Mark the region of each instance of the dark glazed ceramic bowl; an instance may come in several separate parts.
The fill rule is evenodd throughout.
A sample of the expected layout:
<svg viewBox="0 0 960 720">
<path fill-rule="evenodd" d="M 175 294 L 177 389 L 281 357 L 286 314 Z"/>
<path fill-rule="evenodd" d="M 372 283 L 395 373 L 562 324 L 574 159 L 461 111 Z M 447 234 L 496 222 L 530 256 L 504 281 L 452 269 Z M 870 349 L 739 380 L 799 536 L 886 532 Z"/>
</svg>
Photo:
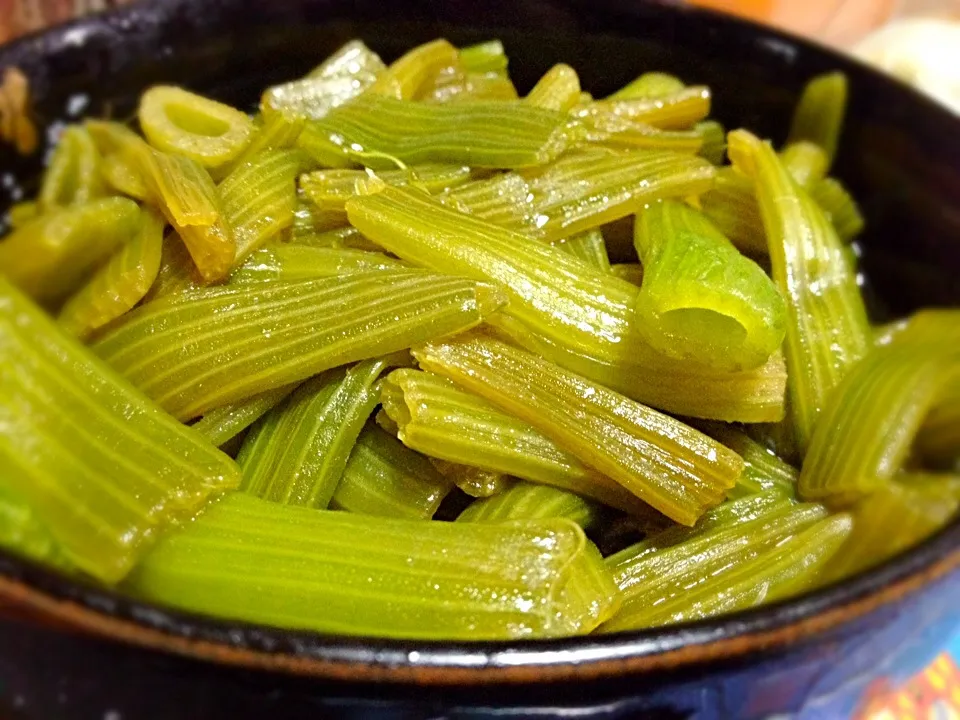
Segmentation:
<svg viewBox="0 0 960 720">
<path fill-rule="evenodd" d="M 0 640 L 0 716 L 27 718 L 327 717 L 758 717 L 806 706 L 812 717 L 848 717 L 860 691 L 874 676 L 896 674 L 921 661 L 923 644 L 960 620 L 955 599 L 960 586 L 960 523 L 956 522 L 928 542 L 870 573 L 806 597 L 719 619 L 627 634 L 553 641 L 498 643 L 425 643 L 328 636 L 244 625 L 146 606 L 110 591 L 74 582 L 8 555 L 0 555 Z M 375 0 L 157 0 L 36 35 L 0 49 L 0 66 L 17 65 L 30 77 L 39 118 L 47 127 L 80 114 L 127 116 L 141 88 L 158 81 L 180 83 L 245 107 L 253 104 L 264 85 L 303 73 L 345 40 L 359 35 L 389 59 L 416 43 L 442 35 L 460 43 L 497 36 L 507 44 L 514 78 L 523 90 L 556 61 L 567 61 L 581 72 L 584 86 L 602 96 L 646 69 L 663 69 L 715 88 L 715 114 L 729 126 L 745 125 L 781 141 L 799 88 L 814 73 L 840 68 L 851 78 L 852 99 L 837 172 L 861 201 L 869 222 L 863 261 L 877 309 L 894 315 L 924 304 L 960 304 L 960 120 L 907 88 L 826 50 L 782 34 L 710 13 L 630 0 L 523 0 L 379 2 Z M 0 209 L 37 185 L 40 158 L 21 159 L 0 148 Z"/>
</svg>

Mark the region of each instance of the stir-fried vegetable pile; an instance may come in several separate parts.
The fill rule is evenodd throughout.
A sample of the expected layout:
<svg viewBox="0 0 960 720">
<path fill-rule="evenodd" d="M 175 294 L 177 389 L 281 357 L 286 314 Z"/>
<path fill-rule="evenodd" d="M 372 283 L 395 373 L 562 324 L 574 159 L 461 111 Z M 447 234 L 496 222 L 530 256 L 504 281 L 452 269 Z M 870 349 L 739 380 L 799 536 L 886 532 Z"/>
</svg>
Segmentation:
<svg viewBox="0 0 960 720">
<path fill-rule="evenodd" d="M 10 234 L 0 242 L 0 546 L 75 575 L 114 585 L 139 597 L 211 615 L 328 632 L 420 638 L 522 638 L 627 630 L 711 616 L 787 597 L 874 566 L 943 526 L 960 501 L 960 310 L 929 310 L 893 325 L 871 326 L 861 295 L 851 242 L 865 225 L 856 204 L 831 169 L 842 125 L 847 80 L 831 73 L 808 83 L 783 148 L 709 119 L 711 90 L 651 71 L 602 100 L 583 91 L 574 68 L 557 64 L 521 99 L 498 41 L 459 49 L 440 39 L 416 48 L 388 66 L 360 41 L 350 42 L 304 78 L 266 89 L 254 116 L 178 87 L 152 87 L 142 95 L 135 128 L 94 118 L 64 130 L 35 199 L 9 209 Z"/>
</svg>

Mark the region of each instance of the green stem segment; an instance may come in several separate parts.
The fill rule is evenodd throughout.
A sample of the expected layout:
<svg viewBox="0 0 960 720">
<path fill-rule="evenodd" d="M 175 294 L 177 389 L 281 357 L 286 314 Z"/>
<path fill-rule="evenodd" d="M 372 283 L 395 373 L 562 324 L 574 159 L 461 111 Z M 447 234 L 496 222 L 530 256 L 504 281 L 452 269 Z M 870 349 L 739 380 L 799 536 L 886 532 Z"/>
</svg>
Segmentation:
<svg viewBox="0 0 960 720">
<path fill-rule="evenodd" d="M 751 181 L 731 168 L 720 168 L 717 173 L 714 187 L 699 198 L 700 206 L 704 212 L 713 222 L 742 252 L 753 257 L 766 257 L 768 253 L 767 239 Z M 865 221 L 859 208 L 847 189 L 836 178 L 826 177 L 812 184 L 807 190 L 829 219 L 841 240 L 847 244 L 863 231 Z"/>
<path fill-rule="evenodd" d="M 52 533 L 39 519 L 36 512 L 18 496 L 11 492 L 10 488 L 3 485 L 0 489 L 0 547 L 45 565 L 69 572 L 74 569 L 72 564 L 64 554 Z"/>
<path fill-rule="evenodd" d="M 643 504 L 622 486 L 588 467 L 530 424 L 502 411 L 481 397 L 459 388 L 451 381 L 437 374 L 409 369 L 392 371 L 382 384 L 381 399 L 384 411 L 396 423 L 398 436 L 407 446 L 432 457 L 452 463 L 474 466 L 490 471 L 572 491 L 626 511 L 642 512 Z"/>
<path fill-rule="evenodd" d="M 387 187 L 377 194 L 352 199 L 347 206 L 351 223 L 363 233 L 400 257 L 415 264 L 499 284 L 510 296 L 510 304 L 505 310 L 530 327 L 559 343 L 572 344 L 586 349 L 605 340 L 605 335 L 625 333 L 637 288 L 588 266 L 564 252 L 519 233 L 512 232 L 445 207 L 426 196 L 406 189 Z"/>
<path fill-rule="evenodd" d="M 53 155 L 45 172 L 37 200 L 39 211 L 44 212 L 59 207 L 86 202 L 107 194 L 101 176 L 101 158 L 95 144 L 88 131 L 81 126 L 70 126 L 63 131 Z"/>
<path fill-rule="evenodd" d="M 306 246 L 318 248 L 349 249 L 373 252 L 382 252 L 383 248 L 362 235 L 355 227 L 344 227 L 320 232 L 302 227 L 298 233 L 296 229 L 296 216 L 295 218 L 295 228 L 291 235 L 289 245 Z"/>
<path fill-rule="evenodd" d="M 308 199 L 303 192 L 298 191 L 297 205 L 294 214 L 293 225 L 290 231 L 290 241 L 294 243 L 310 242 L 316 235 L 344 229 L 347 222 L 345 214 L 342 210 L 329 211 L 321 209 Z"/>
<path fill-rule="evenodd" d="M 736 485 L 728 494 L 728 498 L 737 498 L 747 495 L 771 490 L 791 498 L 795 496 L 799 472 L 773 452 L 733 426 L 719 423 L 703 423 L 699 426 L 709 435 L 733 450 L 744 459 L 744 470 Z"/>
<path fill-rule="evenodd" d="M 277 244 L 257 250 L 230 277 L 230 285 L 254 282 L 288 282 L 340 276 L 375 271 L 391 271 L 405 268 L 405 263 L 383 253 L 335 247 L 317 247 L 301 244 Z"/>
<path fill-rule="evenodd" d="M 557 488 L 530 483 L 518 482 L 497 496 L 473 501 L 457 518 L 457 522 L 484 523 L 497 523 L 521 520 L 534 520 L 554 518 L 566 518 L 585 528 L 593 526 L 599 520 L 599 506 L 573 493 Z"/>
<path fill-rule="evenodd" d="M 197 161 L 183 155 L 156 151 L 129 129 L 116 123 L 96 121 L 87 121 L 86 126 L 101 147 L 109 149 L 133 178 L 141 197 L 161 211 L 180 236 L 189 251 L 198 271 L 206 282 L 213 282 L 226 276 L 233 266 L 236 246 L 231 230 L 224 218 L 219 194 L 207 170 Z"/>
<path fill-rule="evenodd" d="M 670 74 L 659 72 L 649 72 L 641 75 L 608 97 L 608 100 L 649 99 L 673 95 L 685 89 L 686 85 L 678 78 Z"/>
<path fill-rule="evenodd" d="M 347 169 L 320 170 L 302 175 L 299 180 L 299 186 L 306 197 L 323 212 L 342 214 L 344 225 L 347 221 L 345 207 L 347 200 L 359 194 L 367 183 L 379 181 L 394 186 L 411 186 L 435 195 L 470 181 L 470 168 L 464 165 L 433 163 L 400 170 L 383 170 L 375 174 L 371 171 Z"/>
<path fill-rule="evenodd" d="M 351 222 L 366 236 L 411 263 L 498 284 L 510 298 L 510 303 L 493 322 L 520 344 L 568 368 L 644 402 L 675 413 L 716 419 L 749 421 L 778 420 L 782 417 L 785 379 L 782 363 L 776 356 L 759 369 L 738 373 L 719 372 L 701 365 L 674 361 L 653 350 L 638 337 L 634 308 L 637 286 L 595 269 L 561 251 L 524 234 L 508 230 L 444 206 L 429 197 L 407 189 L 386 187 L 376 194 L 354 198 L 346 204 Z"/>
<path fill-rule="evenodd" d="M 855 269 L 845 248 L 821 209 L 791 177 L 771 147 L 746 131 L 738 130 L 730 134 L 729 152 L 734 165 L 753 179 L 769 247 L 773 279 L 786 299 L 788 312 L 785 352 L 790 379 L 789 388 L 791 418 L 801 453 L 806 451 L 818 417 L 842 377 L 866 352 L 871 343 L 871 333 Z"/>
<path fill-rule="evenodd" d="M 106 198 L 52 210 L 23 225 L 0 242 L 0 272 L 15 285 L 39 302 L 54 305 L 77 290 L 83 283 L 87 275 L 136 234 L 140 223 L 140 212 L 135 202 L 121 198 Z"/>
<path fill-rule="evenodd" d="M 947 389 L 960 379 L 960 311 L 928 311 L 914 316 L 909 325 L 888 344 L 873 348 L 846 377 L 832 394 L 815 431 L 800 474 L 799 491 L 804 498 L 823 499 L 834 504 L 846 504 L 886 486 L 903 466 L 925 417 Z"/>
<path fill-rule="evenodd" d="M 452 487 L 452 483 L 435 469 L 428 459 L 409 449 L 394 437 L 375 425 L 369 425 L 361 433 L 352 451 L 330 504 L 331 508 L 367 515 L 426 520 L 432 518 L 443 499 Z"/>
<path fill-rule="evenodd" d="M 717 167 L 724 163 L 726 152 L 726 129 L 720 122 L 713 120 L 705 120 L 696 124 L 694 130 L 702 137 L 702 144 L 699 151 L 699 155 Z"/>
<path fill-rule="evenodd" d="M 370 89 L 371 94 L 385 95 L 392 98 L 410 100 L 416 98 L 439 71 L 457 64 L 459 60 L 459 54 L 456 48 L 445 39 L 438 39 L 420 45 L 410 50 L 390 65 L 377 79 Z"/>
<path fill-rule="evenodd" d="M 820 206 L 830 219 L 841 239 L 847 242 L 852 240 L 864 230 L 865 220 L 855 200 L 843 184 L 836 179 L 827 177 L 821 180 L 813 185 L 810 190 L 811 196 Z"/>
<path fill-rule="evenodd" d="M 557 64 L 552 67 L 537 83 L 525 98 L 526 102 L 535 106 L 560 112 L 566 112 L 572 109 L 577 103 L 580 97 L 581 89 L 578 75 L 573 68 L 565 64 Z"/>
<path fill-rule="evenodd" d="M 374 84 L 386 67 L 380 58 L 359 40 L 353 40 L 343 46 L 304 78 L 268 88 L 262 95 L 260 109 L 267 121 L 276 116 L 302 121 L 323 118 L 335 107 L 351 100 Z"/>
<path fill-rule="evenodd" d="M 842 72 L 833 72 L 816 77 L 807 83 L 795 110 L 787 141 L 788 147 L 793 143 L 808 141 L 822 148 L 826 156 L 828 167 L 836 155 L 846 107 L 848 87 L 847 77 Z"/>
<path fill-rule="evenodd" d="M 720 231 L 743 253 L 752 257 L 759 258 L 768 256 L 768 243 L 751 181 L 731 167 L 718 168 L 714 185 L 710 190 L 699 197 L 699 204 L 702 210 Z"/>
<path fill-rule="evenodd" d="M 228 275 L 234 264 L 236 256 L 236 242 L 222 206 L 220 196 L 209 175 L 199 164 L 182 156 L 162 154 L 147 148 L 137 154 L 136 162 L 147 184 L 150 202 L 160 209 L 174 228 L 188 250 L 196 268 L 203 280 L 208 283 L 220 280 Z"/>
<path fill-rule="evenodd" d="M 306 165 L 306 159 L 302 152 L 294 150 L 267 150 L 237 165 L 218 187 L 222 203 L 224 219 L 232 230 L 236 244 L 234 265 L 239 264 L 254 251 L 292 225 L 297 204 L 296 177 Z"/>
<path fill-rule="evenodd" d="M 715 169 L 702 158 L 662 150 L 613 152 L 591 149 L 568 155 L 539 172 L 529 180 L 532 200 L 524 199 L 531 208 L 528 225 L 552 241 L 588 230 L 637 212 L 647 205 L 661 199 L 696 195 L 711 187 Z"/>
<path fill-rule="evenodd" d="M 620 612 L 601 629 L 606 632 L 637 629 L 662 624 L 698 619 L 770 602 L 811 586 L 817 581 L 818 570 L 831 558 L 849 535 L 852 523 L 848 515 L 829 517 L 822 506 L 789 504 L 770 507 L 751 518 L 717 525 L 708 530 L 691 533 L 685 540 L 672 536 L 653 540 L 627 549 L 606 559 L 626 600 Z"/>
<path fill-rule="evenodd" d="M 241 489 L 255 496 L 281 503 L 326 509 L 362 428 L 379 401 L 379 393 L 373 386 L 389 361 L 378 359 L 364 361 L 345 371 L 333 371 L 306 382 L 283 403 L 264 416 L 247 436 L 237 459 L 245 475 Z"/>
<path fill-rule="evenodd" d="M 562 114 L 523 103 L 486 102 L 452 103 L 419 103 L 366 93 L 332 111 L 325 118 L 309 123 L 299 138 L 298 144 L 322 164 L 332 167 L 346 167 L 356 162 L 377 168 L 437 162 L 491 168 L 520 168 L 541 165 L 550 161 L 568 148 L 572 138 Z"/>
<path fill-rule="evenodd" d="M 605 272 L 611 272 L 611 264 L 607 252 L 602 232 L 598 229 L 590 230 L 560 241 L 555 246 L 568 254 L 581 260 L 597 270 Z"/>
<path fill-rule="evenodd" d="M 233 461 L 151 403 L 82 346 L 63 334 L 45 314 L 4 280 L 0 279 L 0 427 L 0 489 L 23 499 L 49 531 L 71 563 L 100 580 L 113 583 L 124 577 L 143 555 L 153 540 L 175 521 L 191 519 L 212 497 L 239 484 L 239 473 Z"/>
<path fill-rule="evenodd" d="M 420 101 L 442 103 L 456 103 L 486 101 L 510 102 L 518 100 L 518 93 L 508 75 L 502 71 L 474 72 L 466 70 L 461 64 L 445 68 L 437 73 L 424 91 L 416 99 Z"/>
<path fill-rule="evenodd" d="M 787 145 L 780 155 L 782 162 L 797 184 L 808 190 L 824 179 L 828 169 L 828 159 L 824 150 L 818 145 L 808 141 L 799 141 Z"/>
<path fill-rule="evenodd" d="M 161 216 L 147 209 L 141 215 L 140 227 L 134 237 L 123 245 L 62 307 L 57 319 L 61 327 L 68 333 L 82 339 L 123 315 L 144 298 L 157 277 L 161 259 L 164 223 Z"/>
<path fill-rule="evenodd" d="M 206 413 L 190 427 L 214 445 L 220 447 L 251 425 L 286 398 L 295 388 L 297 384 L 293 383 L 270 390 L 245 400 L 221 406 Z"/>
<path fill-rule="evenodd" d="M 131 312 L 123 325 L 100 338 L 94 347 L 100 356 L 178 419 L 187 421 L 210 410 L 306 378 L 336 366 L 405 349 L 411 345 L 474 327 L 503 303 L 500 294 L 470 281 L 409 269 L 298 282 L 256 283 L 188 291 L 175 296 L 149 303 Z"/>
<path fill-rule="evenodd" d="M 945 525 L 955 514 L 960 503 L 960 476 L 938 476 L 919 477 L 904 475 L 859 501 L 851 510 L 853 518 L 853 533 L 825 570 L 827 580 L 836 580 L 851 576 L 876 565 L 919 543 Z"/>
<path fill-rule="evenodd" d="M 216 168 L 234 160 L 249 143 L 254 133 L 254 124 L 246 114 L 232 107 L 174 86 L 155 85 L 146 90 L 141 97 L 138 112 L 139 125 L 151 145 L 164 152 L 180 154 L 208 168 Z"/>
<path fill-rule="evenodd" d="M 302 131 L 305 121 L 301 118 L 288 117 L 282 114 L 275 114 L 265 118 L 261 116 L 254 121 L 258 122 L 256 131 L 242 152 L 232 161 L 211 171 L 213 178 L 219 181 L 225 178 L 244 163 L 250 162 L 258 156 L 269 151 L 287 150 L 295 147 L 297 139 Z"/>
<path fill-rule="evenodd" d="M 128 587 L 140 597 L 194 611 L 249 622 L 339 634 L 426 639 L 511 639 L 562 636 L 589 632 L 617 609 L 618 593 L 597 552 L 576 524 L 564 519 L 509 524 L 449 523 L 402 520 L 278 505 L 236 493 L 223 500 L 184 530 L 165 537 L 139 567 Z M 585 595 L 575 578 L 581 575 L 599 579 Z"/>
<path fill-rule="evenodd" d="M 172 296 L 189 289 L 196 289 L 202 285 L 202 280 L 199 275 L 187 249 L 180 237 L 174 232 L 167 232 L 162 241 L 160 263 L 157 275 L 152 285 L 143 299 L 143 305 L 163 297 Z"/>
<path fill-rule="evenodd" d="M 655 128 L 665 130 L 682 130 L 689 129 L 709 115 L 711 103 L 711 94 L 709 88 L 702 86 L 689 86 L 668 94 L 640 97 L 636 96 L 630 97 L 619 96 L 589 103 L 574 110 L 574 117 L 588 115 L 596 110 L 609 112 L 621 118 L 644 123 Z"/>
<path fill-rule="evenodd" d="M 742 255 L 701 212 L 681 202 L 668 200 L 651 206 L 638 216 L 635 227 L 635 245 L 644 269 L 643 283 L 637 300 L 638 328 L 651 346 L 668 356 L 691 360 L 729 370 L 758 367 L 780 348 L 786 329 L 786 306 L 777 288 L 757 264 Z"/>
<path fill-rule="evenodd" d="M 628 216 L 659 199 L 700 194 L 711 186 L 715 169 L 703 159 L 674 152 L 637 150 L 616 151 L 591 146 L 568 154 L 544 168 L 523 173 L 509 173 L 465 184 L 440 197 L 441 201 L 456 209 L 504 227 L 555 242 Z"/>
<path fill-rule="evenodd" d="M 956 382 L 951 387 L 947 388 L 926 419 L 917 438 L 917 449 L 925 459 L 940 467 L 953 468 L 960 473 L 960 382 Z"/>
<path fill-rule="evenodd" d="M 36 218 L 40 214 L 40 210 L 38 201 L 28 200 L 13 203 L 7 210 L 4 219 L 12 230 L 18 229 Z"/>
<path fill-rule="evenodd" d="M 703 512 L 720 502 L 742 472 L 743 462 L 734 452 L 681 423 L 528 353 L 484 336 L 465 336 L 458 340 L 415 348 L 414 355 L 424 369 L 442 374 L 537 428 L 588 465 L 600 471 L 667 516 L 682 524 L 692 525 Z"/>
<path fill-rule="evenodd" d="M 471 72 L 506 72 L 509 61 L 504 46 L 500 40 L 495 39 L 462 48 L 459 52 L 459 60 L 464 69 Z"/>
</svg>

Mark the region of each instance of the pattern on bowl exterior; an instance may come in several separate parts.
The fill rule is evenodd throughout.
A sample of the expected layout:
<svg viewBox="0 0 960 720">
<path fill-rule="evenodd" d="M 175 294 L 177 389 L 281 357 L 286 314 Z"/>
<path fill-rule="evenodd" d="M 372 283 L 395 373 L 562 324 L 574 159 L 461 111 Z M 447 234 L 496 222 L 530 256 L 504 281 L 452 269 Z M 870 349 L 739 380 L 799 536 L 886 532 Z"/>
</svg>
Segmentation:
<svg viewBox="0 0 960 720">
<path fill-rule="evenodd" d="M 760 717 L 807 707 L 811 717 L 845 717 L 876 673 L 905 673 L 919 666 L 912 649 L 923 636 L 945 633 L 959 622 L 954 598 L 960 587 L 960 523 L 956 522 L 920 547 L 862 577 L 797 600 L 709 621 L 620 635 L 527 643 L 424 643 L 336 637 L 252 627 L 144 606 L 114 593 L 70 581 L 7 555 L 0 555 L 0 609 L 19 620 L 0 621 L 0 715 L 18 717 L 293 717 L 325 715 L 352 717 L 525 717 L 579 707 L 578 717 Z M 126 117 L 140 89 L 159 80 L 178 82 L 241 105 L 251 104 L 264 84 L 300 74 L 345 40 L 358 35 L 389 58 L 417 42 L 443 35 L 458 43 L 497 36 L 505 41 L 519 88 L 528 88 L 539 74 L 561 59 L 579 68 L 585 87 L 603 94 L 646 69 L 663 69 L 715 87 L 715 114 L 730 125 L 742 124 L 782 140 L 794 98 L 806 77 L 840 67 L 851 77 L 851 106 L 837 171 L 860 200 L 870 225 L 863 261 L 877 309 L 897 313 L 925 304 L 960 304 L 960 147 L 954 142 L 960 122 L 912 91 L 849 60 L 770 30 L 700 11 L 616 0 L 492 0 L 479 6 L 465 2 L 346 0 L 156 0 L 36 35 L 0 49 L 0 66 L 17 65 L 31 78 L 40 123 L 53 128 L 59 119 L 90 113 Z M 20 158 L 0 147 L 0 208 L 36 185 L 40 158 Z"/>
</svg>

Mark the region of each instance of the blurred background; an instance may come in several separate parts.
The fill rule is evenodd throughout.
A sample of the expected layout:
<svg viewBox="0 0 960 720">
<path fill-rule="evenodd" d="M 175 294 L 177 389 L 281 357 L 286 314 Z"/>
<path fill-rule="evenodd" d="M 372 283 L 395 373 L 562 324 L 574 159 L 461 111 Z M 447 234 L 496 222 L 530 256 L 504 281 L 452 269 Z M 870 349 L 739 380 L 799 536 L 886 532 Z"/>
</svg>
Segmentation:
<svg viewBox="0 0 960 720">
<path fill-rule="evenodd" d="M 813 38 L 820 42 L 854 53 L 866 60 L 929 92 L 960 112 L 960 0 L 688 0 L 694 4 L 746 17 Z M 0 42 L 88 13 L 104 10 L 137 0 L 0 0 Z"/>
<path fill-rule="evenodd" d="M 843 47 L 853 47 L 873 31 L 898 19 L 921 16 L 960 19 L 960 2 L 956 0 L 808 0 L 801 2 L 794 0 L 699 0 L 696 4 L 748 17 L 816 38 L 822 42 Z"/>
<path fill-rule="evenodd" d="M 910 16 L 935 16 L 960 18 L 960 0 L 802 0 L 691 0 L 696 4 L 751 18 L 814 37 L 824 42 L 841 46 L 851 46 L 879 27 L 895 19 Z M 86 13 L 98 11 L 130 2 L 132 0 L 0 0 L 0 43 L 25 33 Z"/>
</svg>

